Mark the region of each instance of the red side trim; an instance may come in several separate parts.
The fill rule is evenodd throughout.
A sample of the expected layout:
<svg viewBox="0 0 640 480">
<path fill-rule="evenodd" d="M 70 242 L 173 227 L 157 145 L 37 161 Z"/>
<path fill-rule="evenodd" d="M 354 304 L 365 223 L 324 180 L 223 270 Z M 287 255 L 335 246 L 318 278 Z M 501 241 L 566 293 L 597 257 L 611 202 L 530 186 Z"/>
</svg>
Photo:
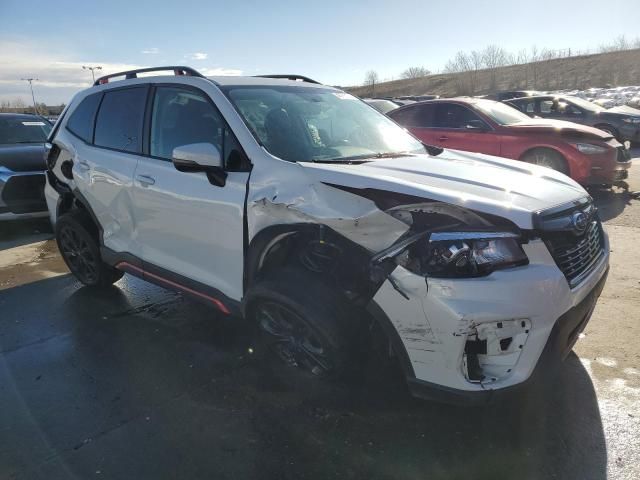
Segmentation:
<svg viewBox="0 0 640 480">
<path fill-rule="evenodd" d="M 185 286 L 146 271 L 139 267 L 123 261 L 118 263 L 115 268 L 123 270 L 131 269 L 145 276 L 147 276 L 178 289 L 210 301 L 216 305 L 223 313 L 230 314 L 230 312 L 224 304 L 219 300 L 215 298 L 189 288 Z"/>
</svg>

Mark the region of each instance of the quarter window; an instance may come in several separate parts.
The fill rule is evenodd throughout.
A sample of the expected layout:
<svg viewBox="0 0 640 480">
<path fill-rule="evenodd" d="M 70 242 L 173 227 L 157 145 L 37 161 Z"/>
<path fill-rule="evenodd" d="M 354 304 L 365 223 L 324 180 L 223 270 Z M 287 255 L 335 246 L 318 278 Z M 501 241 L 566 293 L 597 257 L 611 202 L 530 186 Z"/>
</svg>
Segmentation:
<svg viewBox="0 0 640 480">
<path fill-rule="evenodd" d="M 147 91 L 146 87 L 137 87 L 106 92 L 97 116 L 95 132 L 95 145 L 133 153 L 140 153 L 142 144 L 142 130 Z"/>
<path fill-rule="evenodd" d="M 93 132 L 95 116 L 102 94 L 87 95 L 74 110 L 67 123 L 67 129 L 86 142 L 90 144 L 93 140 Z"/>
<path fill-rule="evenodd" d="M 181 146 L 196 143 L 212 143 L 223 154 L 224 123 L 220 115 L 210 102 L 200 93 L 185 89 L 170 87 L 158 87 L 154 98 L 151 124 L 150 147 L 151 156 L 171 160 L 174 148 Z"/>
</svg>

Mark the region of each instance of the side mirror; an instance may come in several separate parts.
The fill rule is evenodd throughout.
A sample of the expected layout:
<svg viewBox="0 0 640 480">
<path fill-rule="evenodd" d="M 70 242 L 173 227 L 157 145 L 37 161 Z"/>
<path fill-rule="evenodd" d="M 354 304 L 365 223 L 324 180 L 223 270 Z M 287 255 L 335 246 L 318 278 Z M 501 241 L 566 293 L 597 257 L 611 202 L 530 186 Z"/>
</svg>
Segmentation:
<svg viewBox="0 0 640 480">
<path fill-rule="evenodd" d="M 471 120 L 465 125 L 465 129 L 479 132 L 485 132 L 488 130 L 486 124 L 480 120 Z"/>
<path fill-rule="evenodd" d="M 172 161 L 176 169 L 182 172 L 205 172 L 209 180 L 213 185 L 224 186 L 226 182 L 227 175 L 223 168 L 223 162 L 220 152 L 216 146 L 210 143 L 193 143 L 174 148 L 172 155 Z"/>
</svg>

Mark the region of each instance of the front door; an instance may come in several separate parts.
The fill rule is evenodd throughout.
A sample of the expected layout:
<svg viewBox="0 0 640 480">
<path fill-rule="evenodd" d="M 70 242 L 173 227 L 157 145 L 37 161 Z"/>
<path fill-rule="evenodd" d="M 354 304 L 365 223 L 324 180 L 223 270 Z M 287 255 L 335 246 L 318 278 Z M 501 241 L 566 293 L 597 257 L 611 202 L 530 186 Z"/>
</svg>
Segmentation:
<svg viewBox="0 0 640 480">
<path fill-rule="evenodd" d="M 139 160 L 134 177 L 134 192 L 137 242 L 141 245 L 145 274 L 153 274 L 155 266 L 215 289 L 235 300 L 241 299 L 243 280 L 243 239 L 244 205 L 249 172 L 248 164 L 239 144 L 211 100 L 204 92 L 185 86 L 172 85 L 155 87 L 150 116 L 148 154 Z M 171 161 L 173 149 L 179 146 L 203 142 L 212 143 L 222 153 L 228 175 L 224 186 L 214 186 L 203 172 L 179 172 Z"/>
</svg>

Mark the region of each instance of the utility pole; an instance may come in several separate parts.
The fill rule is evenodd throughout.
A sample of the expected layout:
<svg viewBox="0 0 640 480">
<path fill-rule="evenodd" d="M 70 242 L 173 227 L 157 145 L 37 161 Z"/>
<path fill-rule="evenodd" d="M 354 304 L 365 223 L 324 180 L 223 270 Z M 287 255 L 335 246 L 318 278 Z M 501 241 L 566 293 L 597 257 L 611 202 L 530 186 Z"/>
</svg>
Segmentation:
<svg viewBox="0 0 640 480">
<path fill-rule="evenodd" d="M 29 82 L 33 102 L 34 114 L 38 115 L 39 112 L 38 112 L 34 94 L 33 89 L 32 82 L 35 81 L 39 81 L 39 79 L 35 78 L 23 78 L 20 80 L 25 81 Z"/>
<path fill-rule="evenodd" d="M 90 70 L 92 75 L 93 82 L 91 83 L 95 83 L 95 79 L 94 70 L 102 70 L 102 67 L 100 66 L 84 66 L 83 64 L 82 69 L 85 70 Z"/>
</svg>

